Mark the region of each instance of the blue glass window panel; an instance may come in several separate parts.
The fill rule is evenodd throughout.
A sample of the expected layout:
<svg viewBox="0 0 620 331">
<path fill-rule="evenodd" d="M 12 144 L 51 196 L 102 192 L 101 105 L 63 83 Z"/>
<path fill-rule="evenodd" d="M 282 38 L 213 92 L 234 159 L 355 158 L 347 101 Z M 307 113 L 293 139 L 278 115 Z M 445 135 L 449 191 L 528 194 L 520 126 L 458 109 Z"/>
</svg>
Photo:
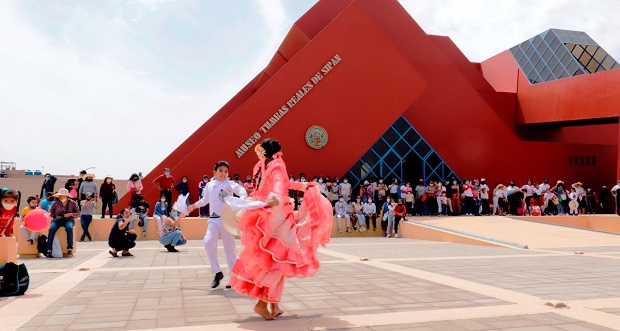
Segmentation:
<svg viewBox="0 0 620 331">
<path fill-rule="evenodd" d="M 415 152 L 421 157 L 424 158 L 431 150 L 430 146 L 423 140 L 420 140 L 414 147 Z"/>
</svg>

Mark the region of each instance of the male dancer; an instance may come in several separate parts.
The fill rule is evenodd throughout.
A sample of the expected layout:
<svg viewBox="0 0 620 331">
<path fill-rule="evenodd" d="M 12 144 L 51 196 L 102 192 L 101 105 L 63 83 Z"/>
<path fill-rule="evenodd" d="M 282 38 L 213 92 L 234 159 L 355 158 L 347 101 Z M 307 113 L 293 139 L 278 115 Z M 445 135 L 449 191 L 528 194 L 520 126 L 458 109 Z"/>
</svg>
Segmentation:
<svg viewBox="0 0 620 331">
<path fill-rule="evenodd" d="M 205 249 L 209 258 L 211 271 L 215 276 L 211 286 L 213 289 L 219 286 L 220 280 L 224 277 L 219 264 L 217 256 L 217 243 L 219 238 L 222 239 L 228 267 L 230 273 L 236 260 L 236 245 L 234 239 L 234 235 L 225 230 L 220 219 L 221 210 L 224 204 L 224 198 L 234 194 L 242 198 L 247 198 L 247 193 L 243 186 L 237 184 L 228 178 L 229 172 L 229 164 L 225 161 L 218 161 L 214 167 L 214 180 L 209 181 L 203 190 L 203 197 L 194 204 L 189 206 L 187 214 L 198 208 L 205 206 L 209 203 L 211 214 L 209 218 L 207 231 L 204 240 Z M 231 288 L 228 284 L 225 288 Z"/>
</svg>

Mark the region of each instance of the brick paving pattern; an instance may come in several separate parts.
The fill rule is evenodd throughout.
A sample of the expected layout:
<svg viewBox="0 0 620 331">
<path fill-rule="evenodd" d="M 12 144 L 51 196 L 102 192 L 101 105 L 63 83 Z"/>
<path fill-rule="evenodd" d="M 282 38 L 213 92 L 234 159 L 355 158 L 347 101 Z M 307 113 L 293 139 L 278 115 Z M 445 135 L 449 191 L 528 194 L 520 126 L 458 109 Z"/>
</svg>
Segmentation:
<svg viewBox="0 0 620 331">
<path fill-rule="evenodd" d="M 620 287 L 616 285 L 620 276 L 620 246 L 601 246 L 531 250 L 465 245 L 405 239 L 366 237 L 362 238 L 334 238 L 327 248 L 320 251 L 322 267 L 314 278 L 287 280 L 282 301 L 285 314 L 276 321 L 263 321 L 252 312 L 253 301 L 224 287 L 227 277 L 217 290 L 209 288 L 212 279 L 202 241 L 191 241 L 177 254 L 167 252 L 155 241 L 139 242 L 133 253 L 136 257 L 114 258 L 108 255 L 106 242 L 80 243 L 76 257 L 61 259 L 19 259 L 28 265 L 32 280 L 29 292 L 23 297 L 0 298 L 0 330 L 117 330 L 121 329 L 258 330 L 439 330 L 620 330 Z M 571 307 L 563 309 L 544 306 L 545 301 L 563 301 Z M 220 264 L 226 266 L 223 251 L 220 246 Z M 8 328 L 2 326 L 3 320 L 12 322 Z M 577 250 L 587 252 L 581 256 L 573 253 Z"/>
</svg>

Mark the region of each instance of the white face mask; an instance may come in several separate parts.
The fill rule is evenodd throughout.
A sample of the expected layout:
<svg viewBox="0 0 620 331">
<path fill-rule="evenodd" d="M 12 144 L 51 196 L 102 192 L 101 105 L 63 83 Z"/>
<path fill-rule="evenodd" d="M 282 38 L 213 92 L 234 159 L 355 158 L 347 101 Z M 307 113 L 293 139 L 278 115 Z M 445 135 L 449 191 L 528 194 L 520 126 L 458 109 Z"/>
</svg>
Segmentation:
<svg viewBox="0 0 620 331">
<path fill-rule="evenodd" d="M 111 179 L 107 179 L 106 182 L 107 183 L 109 184 L 113 181 Z"/>
<path fill-rule="evenodd" d="M 187 179 L 183 179 L 183 183 L 187 183 Z"/>
<path fill-rule="evenodd" d="M 15 203 L 2 203 L 3 208 L 9 210 L 13 209 L 16 205 Z"/>
<path fill-rule="evenodd" d="M 348 180 L 345 180 L 342 182 L 347 183 L 348 183 Z"/>
<path fill-rule="evenodd" d="M 165 203 L 166 200 L 164 199 L 159 200 L 162 202 L 160 203 Z"/>
<path fill-rule="evenodd" d="M 379 180 L 379 183 L 383 183 L 383 180 Z"/>
<path fill-rule="evenodd" d="M 58 199 L 62 202 L 65 202 L 69 199 L 65 197 L 63 197 Z"/>
</svg>

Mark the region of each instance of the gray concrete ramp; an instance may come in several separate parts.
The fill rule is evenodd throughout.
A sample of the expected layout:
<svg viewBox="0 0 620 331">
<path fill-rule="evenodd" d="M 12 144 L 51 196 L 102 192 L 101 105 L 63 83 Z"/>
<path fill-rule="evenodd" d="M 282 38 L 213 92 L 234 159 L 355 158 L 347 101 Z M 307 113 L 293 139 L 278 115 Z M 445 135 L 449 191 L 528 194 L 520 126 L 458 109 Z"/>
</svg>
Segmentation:
<svg viewBox="0 0 620 331">
<path fill-rule="evenodd" d="M 620 244 L 620 235 L 611 234 L 547 224 L 536 223 L 499 216 L 491 216 L 487 217 L 458 217 L 436 218 L 410 218 L 425 223 L 490 238 L 527 245 L 529 248 L 548 249 L 552 248 L 573 247 L 612 246 Z"/>
</svg>

